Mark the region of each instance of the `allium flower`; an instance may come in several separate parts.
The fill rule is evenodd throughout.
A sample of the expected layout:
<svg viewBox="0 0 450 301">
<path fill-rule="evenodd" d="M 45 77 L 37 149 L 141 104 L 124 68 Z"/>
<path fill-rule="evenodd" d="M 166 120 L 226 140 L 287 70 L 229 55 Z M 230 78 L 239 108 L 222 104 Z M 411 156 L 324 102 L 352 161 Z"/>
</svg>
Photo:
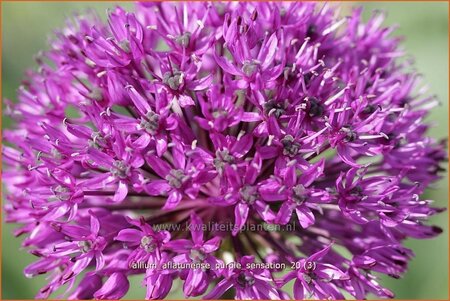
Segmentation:
<svg viewBox="0 0 450 301">
<path fill-rule="evenodd" d="M 377 273 L 401 278 L 413 253 L 401 244 L 407 238 L 431 238 L 442 231 L 425 223 L 428 217 L 441 211 L 421 196 L 428 185 L 439 179 L 440 163 L 447 158 L 443 145 L 426 136 L 427 125 L 422 121 L 435 100 L 419 92 L 417 75 L 408 71 L 409 61 L 400 61 L 399 39 L 391 37 L 392 28 L 382 27 L 383 15 L 376 13 L 365 25 L 361 20 L 361 9 L 356 9 L 347 17 L 340 17 L 333 5 L 306 3 L 197 2 L 193 3 L 137 3 L 134 14 L 117 7 L 111 11 L 106 25 L 95 16 L 79 17 L 56 35 L 49 50 L 38 58 L 39 71 L 29 73 L 15 103 L 7 101 L 7 113 L 16 121 L 14 129 L 4 130 L 4 181 L 7 191 L 5 208 L 7 221 L 23 225 L 14 234 L 27 236 L 22 243 L 39 259 L 24 269 L 26 277 L 48 274 L 48 284 L 38 292 L 37 298 L 47 298 L 58 290 L 71 299 L 85 298 L 114 299 L 123 297 L 129 289 L 129 276 L 140 275 L 148 299 L 164 299 L 178 280 L 186 297 L 257 299 L 344 298 L 344 292 L 360 300 L 370 293 L 380 298 L 394 296 L 377 282 Z"/>
</svg>

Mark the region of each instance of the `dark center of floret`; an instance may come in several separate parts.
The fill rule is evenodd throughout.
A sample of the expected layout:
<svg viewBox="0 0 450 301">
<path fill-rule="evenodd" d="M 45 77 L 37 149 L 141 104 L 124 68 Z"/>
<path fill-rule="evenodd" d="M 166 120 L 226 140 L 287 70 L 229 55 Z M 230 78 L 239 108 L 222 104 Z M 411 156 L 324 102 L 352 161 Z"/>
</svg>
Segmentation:
<svg viewBox="0 0 450 301">
<path fill-rule="evenodd" d="M 166 176 L 166 180 L 167 180 L 170 186 L 177 189 L 181 187 L 189 178 L 184 172 L 184 170 L 180 169 L 172 169 L 169 174 L 169 175 Z"/>
<path fill-rule="evenodd" d="M 86 253 L 90 251 L 92 246 L 92 242 L 88 240 L 84 241 L 80 241 L 78 242 L 78 246 L 80 249 L 82 253 Z"/>
<path fill-rule="evenodd" d="M 311 97 L 310 99 L 309 97 L 308 114 L 311 117 L 318 117 L 322 116 L 324 112 L 324 108 L 317 98 Z"/>
<path fill-rule="evenodd" d="M 246 202 L 244 203 L 253 204 L 258 198 L 258 193 L 256 187 L 248 185 L 246 185 L 239 190 L 239 193 L 241 197 L 242 201 Z"/>
<path fill-rule="evenodd" d="M 302 274 L 302 278 L 309 284 L 313 280 L 317 278 L 317 277 L 314 272 L 314 271 L 316 267 L 315 263 L 310 261 L 308 261 L 304 263 L 304 270 Z"/>
<path fill-rule="evenodd" d="M 227 164 L 231 164 L 234 162 L 234 158 L 233 156 L 229 154 L 229 150 L 227 149 L 223 149 L 225 150 L 217 150 L 216 152 L 216 156 L 213 161 L 214 167 L 215 165 L 216 170 L 221 171 L 222 171 L 225 165 Z"/>
<path fill-rule="evenodd" d="M 144 236 L 141 238 L 140 245 L 147 253 L 153 252 L 156 248 L 157 246 L 155 242 L 153 237 L 149 236 Z"/>
<path fill-rule="evenodd" d="M 312 282 L 312 280 L 316 278 L 314 274 L 312 273 L 306 273 L 302 275 L 302 276 L 306 283 L 308 283 L 308 284 Z"/>
<path fill-rule="evenodd" d="M 306 199 L 306 190 L 304 186 L 300 184 L 298 184 L 292 188 L 293 194 L 292 193 L 292 198 L 296 203 L 297 205 L 301 205 Z"/>
<path fill-rule="evenodd" d="M 242 71 L 249 77 L 251 76 L 257 71 L 260 64 L 258 61 L 253 59 L 254 60 L 249 61 L 245 61 L 242 68 Z"/>
<path fill-rule="evenodd" d="M 362 190 L 361 186 L 356 186 L 350 190 L 350 195 L 352 196 L 359 197 L 363 196 L 363 188 Z"/>
<path fill-rule="evenodd" d="M 314 38 L 316 36 L 317 32 L 317 26 L 313 24 L 310 24 L 307 28 L 306 35 L 307 37 Z"/>
<path fill-rule="evenodd" d="M 228 111 L 222 108 L 217 108 L 212 111 L 212 116 L 216 119 L 221 117 L 225 117 L 228 116 Z"/>
<path fill-rule="evenodd" d="M 71 192 L 69 188 L 59 185 L 53 190 L 53 191 L 58 200 L 62 201 L 66 201 L 70 199 L 71 195 Z"/>
<path fill-rule="evenodd" d="M 173 90 L 178 90 L 181 85 L 183 84 L 184 80 L 184 74 L 180 71 L 174 71 L 173 73 L 171 72 L 166 72 L 163 77 L 163 83 L 170 87 Z"/>
<path fill-rule="evenodd" d="M 345 134 L 344 141 L 345 142 L 352 142 L 356 140 L 357 138 L 357 134 L 352 128 L 350 125 L 346 125 L 341 128 L 340 132 Z"/>
<path fill-rule="evenodd" d="M 158 130 L 159 126 L 160 115 L 159 115 L 154 112 L 151 111 L 147 113 L 146 118 L 147 119 L 142 119 L 140 123 L 140 127 L 145 130 L 149 133 L 153 135 L 156 134 L 157 130 Z"/>
<path fill-rule="evenodd" d="M 291 157 L 297 155 L 300 149 L 300 144 L 296 143 L 294 137 L 290 135 L 283 136 L 285 137 L 281 139 L 281 142 L 283 146 L 283 155 L 285 155 Z"/>
<path fill-rule="evenodd" d="M 265 103 L 264 104 L 264 113 L 270 116 L 270 115 L 274 115 L 277 119 L 285 113 L 285 104 L 274 100 L 270 100 Z"/>
<path fill-rule="evenodd" d="M 362 113 L 367 114 L 371 114 L 375 112 L 377 108 L 378 107 L 372 104 L 368 104 L 362 111 Z"/>
<path fill-rule="evenodd" d="M 190 253 L 189 254 L 189 258 L 195 263 L 200 263 L 204 261 L 206 257 L 206 253 L 202 250 L 198 249 L 191 249 Z"/>
<path fill-rule="evenodd" d="M 130 170 L 130 167 L 126 165 L 124 161 L 120 160 L 118 160 L 113 163 L 114 166 L 111 170 L 112 175 L 121 179 L 127 178 L 129 174 Z"/>
<path fill-rule="evenodd" d="M 188 47 L 190 42 L 191 33 L 190 32 L 186 32 L 180 35 L 175 38 L 175 42 L 177 43 L 184 48 Z"/>
<path fill-rule="evenodd" d="M 237 282 L 241 287 L 246 288 L 251 286 L 254 285 L 255 281 L 254 277 L 251 275 L 246 275 L 246 273 L 245 272 L 241 272 L 238 276 L 237 278 Z"/>
</svg>

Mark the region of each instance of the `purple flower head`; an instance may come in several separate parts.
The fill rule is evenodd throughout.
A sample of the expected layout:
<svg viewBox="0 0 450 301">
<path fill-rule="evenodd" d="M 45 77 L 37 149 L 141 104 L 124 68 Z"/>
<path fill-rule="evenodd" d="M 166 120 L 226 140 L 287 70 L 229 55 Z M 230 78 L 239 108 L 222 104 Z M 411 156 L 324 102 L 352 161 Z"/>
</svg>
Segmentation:
<svg viewBox="0 0 450 301">
<path fill-rule="evenodd" d="M 171 296 L 180 280 L 184 297 L 255 299 L 342 299 L 348 295 L 361 300 L 371 294 L 381 298 L 392 298 L 394 294 L 378 282 L 379 273 L 395 278 L 403 276 L 414 253 L 402 245 L 407 238 L 432 238 L 443 231 L 426 223 L 428 218 L 442 211 L 423 196 L 426 188 L 440 178 L 441 164 L 446 158 L 444 144 L 427 136 L 424 118 L 436 100 L 420 92 L 417 73 L 409 73 L 410 62 L 396 60 L 404 54 L 399 50 L 399 39 L 391 36 L 392 28 L 382 27 L 383 15 L 376 12 L 366 24 L 361 19 L 361 9 L 354 9 L 349 16 L 338 17 L 335 5 L 298 2 L 215 2 L 175 3 L 138 3 L 133 14 L 117 7 L 110 11 L 105 24 L 96 15 L 81 17 L 56 34 L 49 50 L 38 58 L 39 72 L 29 72 L 14 102 L 6 100 L 6 111 L 15 121 L 15 127 L 5 130 L 3 148 L 6 222 L 21 224 L 14 234 L 24 236 L 23 244 L 37 260 L 24 268 L 27 278 L 46 273 L 48 282 L 37 294 L 36 298 L 53 298 L 57 291 L 69 299 L 120 299 L 128 293 L 130 277 L 141 277 L 143 298 L 160 299 Z"/>
</svg>

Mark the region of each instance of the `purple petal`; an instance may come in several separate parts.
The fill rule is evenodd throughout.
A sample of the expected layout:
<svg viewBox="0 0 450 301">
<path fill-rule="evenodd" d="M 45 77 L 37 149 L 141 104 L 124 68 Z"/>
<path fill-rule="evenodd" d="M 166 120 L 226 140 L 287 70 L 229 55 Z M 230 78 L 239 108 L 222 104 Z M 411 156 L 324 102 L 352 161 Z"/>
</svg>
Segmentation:
<svg viewBox="0 0 450 301">
<path fill-rule="evenodd" d="M 294 209 L 296 207 L 294 207 L 290 204 L 288 202 L 284 202 L 281 206 L 279 211 L 278 211 L 276 219 L 276 223 L 283 225 L 287 224 L 290 220 Z"/>
<path fill-rule="evenodd" d="M 90 230 L 92 234 L 97 235 L 98 235 L 100 227 L 100 224 L 98 219 L 92 212 L 90 215 Z"/>
<path fill-rule="evenodd" d="M 143 133 L 141 136 L 132 143 L 133 148 L 138 149 L 143 149 L 148 146 L 149 142 L 150 144 L 151 139 L 150 135 L 146 133 Z"/>
<path fill-rule="evenodd" d="M 165 161 L 153 155 L 150 155 L 145 158 L 150 167 L 162 178 L 165 178 L 169 173 L 171 169 L 170 165 Z"/>
<path fill-rule="evenodd" d="M 66 298 L 69 300 L 75 300 L 73 299 L 80 300 L 93 299 L 93 296 L 95 292 L 101 288 L 102 284 L 102 277 L 96 274 L 93 274 L 87 273 L 84 277 L 80 282 L 73 293 L 72 293 Z"/>
<path fill-rule="evenodd" d="M 210 87 L 212 83 L 213 79 L 213 74 L 208 75 L 198 80 L 193 81 L 188 83 L 187 86 L 187 88 L 191 90 L 198 91 L 206 89 Z"/>
<path fill-rule="evenodd" d="M 176 168 L 180 169 L 184 169 L 186 164 L 186 156 L 185 151 L 181 143 L 182 142 L 174 141 L 175 145 L 172 149 L 173 158 L 174 162 L 173 164 Z"/>
<path fill-rule="evenodd" d="M 164 195 L 169 191 L 171 190 L 171 186 L 168 184 L 166 180 L 151 180 L 146 184 L 145 184 L 144 188 L 147 193 L 152 196 Z"/>
<path fill-rule="evenodd" d="M 95 255 L 91 252 L 92 253 L 86 253 L 86 255 L 82 258 L 76 260 L 75 264 L 71 267 L 71 271 L 73 272 L 73 275 L 77 275 L 81 273 L 82 271 L 86 269 L 92 260 L 94 256 Z"/>
<path fill-rule="evenodd" d="M 164 245 L 164 247 L 175 252 L 180 253 L 188 252 L 193 246 L 193 242 L 187 239 L 179 239 L 177 240 L 170 241 Z"/>
<path fill-rule="evenodd" d="M 239 202 L 235 207 L 235 223 L 234 228 L 232 232 L 233 235 L 236 235 L 239 231 L 244 225 L 247 219 L 249 211 L 249 208 L 247 204 Z"/>
<path fill-rule="evenodd" d="M 275 146 L 263 146 L 259 148 L 258 149 L 258 153 L 261 155 L 262 159 L 269 159 L 277 157 L 279 153 L 278 148 Z"/>
<path fill-rule="evenodd" d="M 312 262 L 319 261 L 329 252 L 332 246 L 332 244 L 330 244 L 326 246 L 326 247 L 319 251 L 315 253 L 308 257 L 308 261 Z"/>
<path fill-rule="evenodd" d="M 254 112 L 244 112 L 241 117 L 241 120 L 245 122 L 256 122 L 262 120 L 261 114 Z"/>
<path fill-rule="evenodd" d="M 146 294 L 146 299 L 156 299 L 160 300 L 165 298 L 169 292 L 172 286 L 173 280 L 172 276 L 170 275 L 161 274 L 158 274 L 150 276 L 146 280 L 147 289 Z"/>
<path fill-rule="evenodd" d="M 342 160 L 344 162 L 352 167 L 356 168 L 360 168 L 361 166 L 358 164 L 357 164 L 355 160 L 351 157 L 349 148 L 347 146 L 339 145 L 337 147 L 337 153 L 338 155 Z"/>
<path fill-rule="evenodd" d="M 219 247 L 221 243 L 221 238 L 216 236 L 216 237 L 213 238 L 207 241 L 203 244 L 203 247 L 206 253 L 210 253 L 216 251 Z"/>
<path fill-rule="evenodd" d="M 307 228 L 315 223 L 315 219 L 314 215 L 310 209 L 305 206 L 300 206 L 302 207 L 297 207 L 296 210 L 297 216 L 300 223 L 303 228 Z"/>
<path fill-rule="evenodd" d="M 295 163 L 294 165 L 287 167 L 286 172 L 284 178 L 286 187 L 292 187 L 296 184 L 297 180 L 296 170 Z"/>
<path fill-rule="evenodd" d="M 178 205 L 182 198 L 182 194 L 179 192 L 175 190 L 173 190 L 169 195 L 169 196 L 165 204 L 162 209 L 165 210 L 169 210 L 174 208 Z"/>
<path fill-rule="evenodd" d="M 362 268 L 369 268 L 375 265 L 376 264 L 376 260 L 373 258 L 369 256 L 361 255 L 357 255 L 359 256 L 354 256 L 353 260 L 352 260 L 355 265 Z"/>
<path fill-rule="evenodd" d="M 192 296 L 195 292 L 194 290 L 198 289 L 199 286 L 202 281 L 205 277 L 205 273 L 200 269 L 189 269 L 188 275 L 184 283 L 183 290 L 185 295 L 188 296 Z M 198 294 L 197 292 L 196 295 Z"/>
<path fill-rule="evenodd" d="M 293 287 L 293 291 L 294 299 L 297 300 L 304 300 L 307 293 L 307 291 L 302 284 L 302 282 L 298 279 L 296 279 Z"/>
<path fill-rule="evenodd" d="M 265 221 L 269 223 L 273 223 L 275 220 L 276 215 L 274 213 L 268 204 L 267 204 L 262 201 L 258 200 L 254 203 L 253 207 L 257 212 L 261 218 Z"/>
<path fill-rule="evenodd" d="M 310 186 L 313 182 L 323 174 L 324 170 L 325 160 L 321 159 L 319 162 L 312 164 L 310 168 L 302 173 L 302 174 L 299 181 L 301 183 L 306 187 Z"/>
<path fill-rule="evenodd" d="M 232 75 L 241 75 L 241 71 L 236 68 L 232 63 L 225 58 L 223 57 L 219 57 L 214 50 L 214 58 L 219 66 L 227 73 L 231 74 Z"/>
<path fill-rule="evenodd" d="M 126 90 L 131 99 L 138 110 L 141 114 L 142 116 L 146 116 L 147 113 L 151 111 L 151 108 L 147 100 L 139 94 L 133 86 L 129 85 L 126 88 Z"/>
<path fill-rule="evenodd" d="M 115 193 L 113 198 L 113 202 L 118 203 L 122 202 L 126 197 L 128 193 L 128 185 L 122 181 L 119 181 L 119 184 L 117 189 Z"/>
<path fill-rule="evenodd" d="M 259 193 L 263 200 L 268 201 L 277 201 L 286 199 L 286 197 L 285 193 L 280 193 L 281 186 L 279 182 L 275 180 L 270 179 L 266 181 L 259 188 Z"/>
<path fill-rule="evenodd" d="M 97 251 L 95 255 L 96 261 L 96 266 L 95 270 L 98 271 L 100 271 L 105 265 L 105 260 L 104 256 L 101 252 Z"/>
<path fill-rule="evenodd" d="M 161 139 L 163 138 L 156 140 L 156 146 L 157 154 L 160 158 L 167 150 L 167 143 L 166 139 Z"/>
<path fill-rule="evenodd" d="M 316 275 L 323 279 L 332 280 L 330 279 L 336 280 L 334 279 L 341 280 L 347 280 L 349 279 L 348 275 L 347 275 L 336 267 L 330 264 L 318 263 L 316 265 L 316 269 L 314 270 Z"/>
<path fill-rule="evenodd" d="M 91 139 L 92 129 L 86 126 L 82 125 L 73 124 L 66 122 L 65 124 L 68 132 L 75 136 L 76 137 L 88 139 Z"/>
<path fill-rule="evenodd" d="M 248 134 L 243 136 L 237 141 L 236 142 L 231 149 L 231 152 L 238 158 L 240 158 L 244 156 L 249 151 L 252 146 L 253 142 L 253 136 L 250 134 Z"/>
<path fill-rule="evenodd" d="M 275 57 L 276 52 L 278 48 L 277 46 L 278 44 L 278 40 L 276 34 L 276 32 L 274 32 L 269 39 L 262 48 L 258 56 L 258 60 L 262 62 L 262 66 L 261 64 L 262 69 L 266 69 L 273 61 Z"/>
<path fill-rule="evenodd" d="M 213 286 L 213 289 L 207 294 L 202 298 L 205 299 L 211 299 L 216 300 L 220 298 L 224 293 L 232 287 L 233 287 L 233 283 L 234 284 L 231 279 L 223 279 L 215 286 Z"/>
<path fill-rule="evenodd" d="M 199 245 L 203 245 L 203 223 L 199 216 L 193 212 L 190 217 L 190 223 L 191 221 L 190 229 L 192 237 L 194 244 Z"/>
<path fill-rule="evenodd" d="M 186 95 L 179 95 L 178 97 L 178 101 L 181 107 L 184 108 L 188 106 L 192 106 L 196 104 L 195 103 L 191 97 Z"/>
<path fill-rule="evenodd" d="M 139 244 L 140 241 L 143 235 L 144 234 L 140 231 L 135 229 L 122 229 L 118 234 L 114 239 L 114 240 L 126 242 L 131 242 L 137 244 Z"/>
</svg>

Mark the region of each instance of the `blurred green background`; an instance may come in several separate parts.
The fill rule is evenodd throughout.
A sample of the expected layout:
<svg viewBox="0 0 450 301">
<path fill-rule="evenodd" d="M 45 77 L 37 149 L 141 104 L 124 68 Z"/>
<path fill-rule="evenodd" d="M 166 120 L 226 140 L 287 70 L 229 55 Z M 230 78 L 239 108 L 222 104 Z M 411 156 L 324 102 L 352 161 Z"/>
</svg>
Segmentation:
<svg viewBox="0 0 450 301">
<path fill-rule="evenodd" d="M 387 11 L 386 25 L 396 24 L 400 26 L 394 34 L 406 37 L 403 46 L 416 60 L 416 67 L 424 76 L 424 81 L 429 84 L 431 93 L 438 95 L 442 105 L 431 112 L 428 120 L 437 124 L 430 131 L 431 135 L 437 138 L 448 137 L 448 2 L 389 2 L 343 3 L 347 7 L 354 5 L 363 5 L 366 19 L 374 9 Z M 35 67 L 33 56 L 41 50 L 46 49 L 48 38 L 54 29 L 64 25 L 64 20 L 75 11 L 81 12 L 88 8 L 93 8 L 104 18 L 108 7 L 114 6 L 117 2 L 58 2 L 21 2 L 2 2 L 2 13 L 3 56 L 2 65 L 3 76 L 2 81 L 3 93 L 2 98 L 15 99 L 15 92 L 21 81 L 24 72 L 27 68 Z M 396 293 L 396 299 L 448 299 L 448 214 L 444 213 L 436 217 L 431 221 L 444 229 L 444 234 L 433 240 L 407 241 L 406 245 L 414 250 L 416 257 L 410 264 L 410 270 L 402 280 L 384 279 L 383 283 Z M 36 259 L 20 247 L 21 239 L 12 237 L 11 233 L 15 225 L 2 225 L 2 299 L 31 299 L 45 282 L 44 276 L 33 279 L 26 279 L 22 272 L 23 268 Z M 426 197 L 437 201 L 436 206 L 447 207 L 448 201 L 448 174 L 428 191 Z M 127 299 L 142 299 L 145 295 L 145 289 L 140 287 L 139 279 L 134 279 Z M 8 127 L 10 122 L 7 118 L 2 118 L 2 126 Z M 133 4 L 128 2 L 121 5 L 132 10 Z M 171 298 L 183 298 L 181 294 L 175 293 Z M 181 288 L 175 290 L 181 292 Z"/>
</svg>

